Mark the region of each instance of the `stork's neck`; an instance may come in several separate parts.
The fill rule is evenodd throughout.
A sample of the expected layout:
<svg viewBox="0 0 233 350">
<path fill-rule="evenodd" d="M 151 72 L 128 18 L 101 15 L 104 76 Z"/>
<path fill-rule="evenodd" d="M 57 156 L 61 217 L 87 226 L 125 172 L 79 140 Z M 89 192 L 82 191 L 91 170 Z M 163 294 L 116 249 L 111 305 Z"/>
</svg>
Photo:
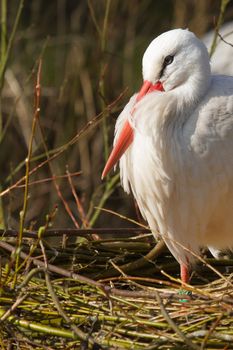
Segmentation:
<svg viewBox="0 0 233 350">
<path fill-rule="evenodd" d="M 208 61 L 208 65 L 201 66 L 199 69 L 192 73 L 188 79 L 183 83 L 178 86 L 173 90 L 175 95 L 177 96 L 177 101 L 178 105 L 184 109 L 188 109 L 193 108 L 202 100 L 208 89 L 210 85 L 211 81 L 211 76 L 209 63 Z"/>
</svg>

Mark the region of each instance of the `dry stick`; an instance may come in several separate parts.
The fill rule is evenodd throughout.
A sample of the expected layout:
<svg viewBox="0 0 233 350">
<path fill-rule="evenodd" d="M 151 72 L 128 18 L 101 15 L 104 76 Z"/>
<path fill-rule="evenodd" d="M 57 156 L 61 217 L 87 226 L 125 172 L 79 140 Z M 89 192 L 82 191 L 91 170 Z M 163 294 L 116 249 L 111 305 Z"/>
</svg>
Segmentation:
<svg viewBox="0 0 233 350">
<path fill-rule="evenodd" d="M 92 0 L 88 0 L 87 2 L 90 12 L 91 18 L 94 24 L 100 38 L 101 40 L 101 30 L 98 24 L 95 14 L 91 1 Z"/>
<path fill-rule="evenodd" d="M 75 189 L 74 185 L 70 176 L 69 170 L 68 169 L 68 165 L 67 168 L 66 173 L 67 171 L 69 185 L 70 185 L 73 196 L 75 199 L 76 204 L 78 213 L 79 213 L 82 224 L 83 227 L 85 228 L 89 226 L 91 226 L 90 225 L 87 218 L 85 213 L 84 212 L 83 206 L 82 206 Z M 100 240 L 100 237 L 95 233 L 93 233 L 90 237 L 94 240 Z"/>
<path fill-rule="evenodd" d="M 95 233 L 105 235 L 113 234 L 117 234 L 120 236 L 124 235 L 129 233 L 137 235 L 140 234 L 149 234 L 151 231 L 148 229 L 138 228 L 134 228 L 130 227 L 128 228 L 95 228 L 81 229 L 83 228 L 77 229 L 66 229 L 68 228 L 60 229 L 46 229 L 46 232 L 43 233 L 43 238 L 50 237 L 57 237 L 61 236 L 65 234 L 73 237 L 78 236 L 86 236 L 90 234 L 94 234 Z M 14 237 L 18 235 L 18 231 L 9 229 L 7 230 L 0 229 L 0 236 L 3 237 Z M 25 230 L 23 234 L 25 236 L 23 237 L 32 238 L 38 238 L 38 232 L 34 231 L 29 231 Z M 144 236 L 137 236 L 134 238 L 138 240 L 144 238 Z"/>
<path fill-rule="evenodd" d="M 112 210 L 100 207 L 94 207 L 97 209 L 114 215 L 120 218 L 137 225 L 143 229 L 145 229 L 149 231 L 150 232 L 152 231 L 150 230 L 149 230 L 148 226 L 138 222 L 138 221 L 131 219 L 130 218 L 116 212 Z"/>
<path fill-rule="evenodd" d="M 5 57 L 4 57 L 6 52 L 7 44 L 7 0 L 2 0 L 1 3 L 1 63 L 4 61 Z"/>
<path fill-rule="evenodd" d="M 108 125 L 108 119 L 109 111 L 105 107 L 106 103 L 105 94 L 105 85 L 104 76 L 106 68 L 106 65 L 102 59 L 100 65 L 99 90 L 99 94 L 101 99 L 100 101 L 103 112 L 102 129 L 102 133 L 104 148 L 104 158 L 106 162 L 109 155 L 109 148 Z M 109 17 L 111 4 L 111 0 L 106 0 L 105 5 L 104 17 L 102 29 L 98 24 L 93 7 L 90 0 L 88 1 L 88 5 L 90 12 L 91 17 L 99 36 L 101 50 L 102 56 L 104 53 L 106 48 Z M 101 199 L 98 206 L 103 206 L 106 201 L 111 194 L 115 187 L 118 181 L 118 177 L 115 177 L 109 180 L 109 175 L 105 184 L 105 189 Z M 95 223 L 100 213 L 101 212 L 97 209 L 89 222 L 92 227 Z"/>
<path fill-rule="evenodd" d="M 40 184 L 45 184 L 43 183 L 49 182 L 59 179 L 64 179 L 68 178 L 68 177 L 67 173 L 66 175 L 58 175 L 47 178 L 42 179 L 29 182 L 29 186 Z M 79 172 L 69 173 L 69 177 L 71 178 L 72 177 L 81 175 L 82 173 L 81 171 L 77 171 Z M 17 186 L 17 188 L 23 188 L 26 186 L 24 185 L 21 185 Z"/>
<path fill-rule="evenodd" d="M 7 0 L 2 0 L 1 3 L 1 56 L 0 63 L 1 67 L 3 66 L 5 58 L 7 46 Z M 0 94 L 0 142 L 2 141 L 3 137 L 3 125 L 2 104 L 2 97 Z M 3 228 L 5 227 L 4 212 L 3 203 L 1 199 L 0 200 L 0 227 Z M 4 72 L 3 70 L 2 84 L 0 88 L 0 93 L 1 91 L 3 86 L 3 82 Z M 2 184 L 0 184 L 0 191 L 2 187 Z"/>
<path fill-rule="evenodd" d="M 26 287 L 32 278 L 37 274 L 41 273 L 41 272 L 45 273 L 45 268 L 41 267 L 42 268 L 34 268 L 27 274 L 25 278 L 21 284 L 16 286 L 16 290 L 20 290 Z"/>
<path fill-rule="evenodd" d="M 212 334 L 212 338 L 215 338 L 219 340 L 223 340 L 227 342 L 233 343 L 233 335 L 221 333 L 219 332 L 213 332 Z M 191 339 L 192 338 L 197 338 L 206 336 L 209 332 L 208 330 L 199 330 L 188 334 L 187 337 Z"/>
<path fill-rule="evenodd" d="M 170 317 L 165 308 L 162 301 L 160 296 L 158 292 L 156 291 L 155 290 L 155 295 L 162 314 L 165 319 L 170 326 L 180 337 L 190 349 L 197 350 L 198 348 L 198 347 L 184 335 L 179 328 Z"/>
<path fill-rule="evenodd" d="M 68 166 L 66 172 L 68 179 L 68 181 L 72 191 L 73 196 L 75 199 L 76 204 L 78 213 L 79 213 L 82 224 L 84 228 L 87 228 L 89 225 L 87 218 L 80 200 L 76 192 L 72 179 L 71 174 L 68 169 Z"/>
<path fill-rule="evenodd" d="M 104 19 L 102 32 L 101 39 L 101 47 L 102 51 L 104 51 L 106 46 L 106 41 L 107 31 L 109 15 L 111 3 L 111 0 L 107 0 L 106 5 Z"/>
<path fill-rule="evenodd" d="M 5 59 L 6 50 L 7 40 L 7 0 L 2 0 L 1 3 L 1 57 L 0 62 L 1 66 L 2 66 Z M 1 95 L 0 98 L 0 140 L 2 140 L 3 122 L 2 110 L 2 106 Z M 1 212 L 2 210 L 2 202 L 1 204 Z M 3 217 L 3 213 L 1 213 L 2 218 Z"/>
<path fill-rule="evenodd" d="M 13 286 L 15 287 L 17 280 L 17 276 L 19 264 L 19 250 L 20 250 L 23 237 L 24 225 L 27 211 L 28 201 L 29 185 L 30 166 L 30 162 L 32 154 L 33 141 L 35 133 L 37 122 L 39 118 L 40 112 L 40 97 L 41 87 L 40 83 L 41 75 L 41 65 L 42 63 L 40 59 L 39 61 L 37 75 L 37 79 L 35 89 L 35 110 L 32 124 L 32 128 L 30 138 L 27 157 L 25 160 L 26 171 L 25 172 L 25 183 L 24 198 L 22 211 L 20 213 L 20 222 L 18 240 L 18 248 L 16 252 L 15 273 L 13 281 Z"/>
<path fill-rule="evenodd" d="M 225 40 L 219 32 L 217 33 L 221 40 L 226 44 L 232 47 L 233 47 L 233 44 Z"/>
<path fill-rule="evenodd" d="M 122 267 L 117 266 L 111 259 L 110 262 L 112 265 L 119 273 L 121 275 L 129 282 L 129 281 L 132 283 L 130 284 L 140 288 L 144 290 L 147 290 L 148 288 L 137 283 L 136 280 L 130 279 L 130 276 L 127 275 L 121 268 Z"/>
<path fill-rule="evenodd" d="M 149 251 L 146 255 L 132 262 L 117 267 L 121 270 L 114 270 L 107 271 L 102 273 L 101 277 L 105 278 L 111 276 L 116 276 L 120 274 L 120 272 L 118 271 L 122 270 L 125 273 L 142 268 L 143 267 L 148 264 L 148 262 L 153 260 L 160 255 L 162 251 L 166 248 L 165 244 L 162 240 L 157 243 L 153 249 Z"/>
<path fill-rule="evenodd" d="M 9 39 L 6 51 L 4 56 L 4 60 L 1 62 L 0 73 L 0 90 L 1 90 L 3 85 L 4 77 L 5 72 L 9 57 L 12 47 L 14 39 L 21 15 L 24 3 L 24 0 L 20 0 L 16 15 L 14 24 Z"/>
<path fill-rule="evenodd" d="M 205 336 L 203 341 L 201 345 L 201 349 L 199 350 L 204 350 L 208 340 L 210 338 L 211 334 L 213 334 L 215 329 L 218 325 L 220 321 L 223 317 L 224 316 L 223 313 L 219 315 L 218 316 L 214 323 L 210 328 Z"/>
<path fill-rule="evenodd" d="M 71 328 L 78 338 L 82 340 L 87 342 L 89 346 L 93 346 L 98 343 L 96 343 L 93 338 L 88 336 L 77 327 L 68 316 L 64 311 L 56 294 L 54 291 L 50 278 L 48 271 L 48 263 L 46 253 L 42 241 L 40 241 L 40 244 L 44 259 L 45 269 L 45 279 L 47 287 L 55 306 L 58 312 Z M 99 343 L 98 346 L 100 347 Z"/>
<path fill-rule="evenodd" d="M 167 281 L 155 278 L 146 277 L 142 277 L 126 275 L 127 276 L 121 276 L 109 278 L 98 280 L 100 282 L 119 281 L 129 280 L 130 281 L 136 281 L 147 282 L 155 284 L 164 285 L 170 287 L 177 288 L 177 284 Z M 145 286 L 140 285 L 141 288 Z M 118 265 L 117 268 L 119 268 Z"/>
<path fill-rule="evenodd" d="M 2 315 L 0 318 L 0 322 L 1 322 L 5 321 L 18 306 L 28 297 L 28 294 L 23 294 L 25 295 L 20 295 L 12 306 L 3 314 Z"/>
<path fill-rule="evenodd" d="M 108 24 L 109 15 L 111 3 L 111 0 L 108 0 L 105 2 L 106 4 L 104 15 L 103 25 L 102 30 L 100 27 L 96 18 L 94 9 L 90 0 L 88 0 L 88 5 L 90 13 L 91 18 L 93 22 L 99 36 L 101 51 L 102 55 L 104 53 L 106 46 L 106 40 Z M 103 122 L 102 127 L 104 146 L 104 157 L 105 161 L 107 161 L 108 153 L 108 146 L 109 148 L 108 141 L 108 129 L 106 117 L 107 117 L 106 109 L 104 107 L 105 90 L 104 79 L 103 73 L 105 69 L 105 64 L 104 66 L 103 61 L 101 61 L 100 66 L 99 92 L 99 93 L 101 97 L 101 106 L 103 110 Z"/>
<path fill-rule="evenodd" d="M 77 229 L 80 228 L 80 227 L 70 208 L 69 205 L 62 194 L 60 188 L 55 179 L 54 178 L 53 183 L 57 192 L 58 196 L 61 200 L 66 211 Z M 52 165 L 49 162 L 50 166 Z M 51 170 L 52 172 L 52 169 Z"/>
<path fill-rule="evenodd" d="M 107 32 L 109 16 L 110 8 L 111 4 L 111 0 L 106 0 L 106 5 L 104 17 L 103 26 L 101 33 L 101 53 L 103 54 L 106 48 L 106 44 Z M 109 154 L 109 144 L 107 116 L 107 114 L 105 111 L 104 115 L 102 127 L 103 136 L 104 144 L 104 158 L 106 162 Z M 106 67 L 105 64 L 103 66 L 103 60 L 101 60 L 100 69 L 99 91 L 101 98 L 101 102 L 102 108 L 104 111 L 106 102 L 105 101 L 105 89 L 104 72 Z"/>
<path fill-rule="evenodd" d="M 99 205 L 94 208 L 96 209 L 92 217 L 89 222 L 91 227 L 94 226 L 95 223 L 97 219 L 100 214 L 100 211 L 104 209 L 102 208 L 107 200 L 111 195 L 115 188 L 115 187 L 119 180 L 119 174 L 118 174 L 114 176 L 106 183 L 106 184 L 104 192 L 98 204 Z"/>
<path fill-rule="evenodd" d="M 45 160 L 35 167 L 29 172 L 29 176 L 30 175 L 34 173 L 48 163 L 55 159 L 59 156 L 71 146 L 76 143 L 81 136 L 85 135 L 85 133 L 89 131 L 90 128 L 99 124 L 103 118 L 103 115 L 105 111 L 109 111 L 109 112 L 113 109 L 126 93 L 127 89 L 125 89 L 114 101 L 107 106 L 106 106 L 105 110 L 100 113 L 87 123 L 71 140 L 64 145 L 57 149 L 57 150 L 50 158 Z M 24 181 L 26 177 L 24 175 L 23 177 L 19 179 L 16 183 L 10 186 L 6 189 L 4 191 L 0 192 L 0 197 L 2 197 L 7 194 L 12 190 L 16 188 Z"/>
</svg>

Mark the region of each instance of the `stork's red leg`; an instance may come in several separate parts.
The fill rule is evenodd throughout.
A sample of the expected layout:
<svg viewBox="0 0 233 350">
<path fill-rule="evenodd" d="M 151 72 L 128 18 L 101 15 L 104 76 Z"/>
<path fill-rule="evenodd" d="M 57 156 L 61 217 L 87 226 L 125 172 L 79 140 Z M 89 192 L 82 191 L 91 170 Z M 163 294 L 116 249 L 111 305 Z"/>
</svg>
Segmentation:
<svg viewBox="0 0 233 350">
<path fill-rule="evenodd" d="M 190 283 L 189 282 L 189 270 L 188 265 L 182 264 L 181 262 L 180 267 L 180 274 L 182 282 L 182 287 L 179 293 L 179 294 L 189 296 L 191 296 L 191 291 L 186 290 L 186 284 Z M 180 299 L 180 302 L 185 303 L 183 302 L 188 302 L 188 299 L 184 298 Z"/>
<path fill-rule="evenodd" d="M 184 285 L 186 284 L 189 283 L 189 270 L 187 266 L 187 265 L 181 263 L 180 266 L 180 274 L 183 286 Z"/>
</svg>

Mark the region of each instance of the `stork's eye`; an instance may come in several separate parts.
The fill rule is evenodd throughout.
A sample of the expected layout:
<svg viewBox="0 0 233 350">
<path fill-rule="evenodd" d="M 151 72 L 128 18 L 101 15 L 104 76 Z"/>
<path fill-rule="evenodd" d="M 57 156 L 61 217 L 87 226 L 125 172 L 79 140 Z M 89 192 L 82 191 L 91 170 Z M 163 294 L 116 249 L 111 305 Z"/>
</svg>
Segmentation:
<svg viewBox="0 0 233 350">
<path fill-rule="evenodd" d="M 169 65 L 173 62 L 174 56 L 170 55 L 169 55 L 165 57 L 164 60 L 164 64 L 165 66 Z"/>
</svg>

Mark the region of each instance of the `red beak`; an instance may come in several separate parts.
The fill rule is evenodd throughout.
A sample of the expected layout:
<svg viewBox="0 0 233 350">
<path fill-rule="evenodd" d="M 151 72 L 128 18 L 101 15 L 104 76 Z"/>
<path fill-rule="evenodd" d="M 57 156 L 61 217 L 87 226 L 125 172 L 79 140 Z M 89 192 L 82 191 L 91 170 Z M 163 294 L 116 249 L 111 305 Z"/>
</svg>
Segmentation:
<svg viewBox="0 0 233 350">
<path fill-rule="evenodd" d="M 133 130 L 128 120 L 126 120 L 125 124 L 124 124 L 120 134 L 116 143 L 109 157 L 102 174 L 102 179 L 105 177 L 118 161 L 133 141 Z M 142 99 L 145 95 L 151 92 L 156 90 L 160 91 L 164 91 L 161 81 L 153 85 L 150 81 L 145 81 L 142 86 L 141 90 L 140 90 L 136 99 L 136 103 Z M 134 108 L 131 113 L 133 114 L 134 110 Z"/>
</svg>

